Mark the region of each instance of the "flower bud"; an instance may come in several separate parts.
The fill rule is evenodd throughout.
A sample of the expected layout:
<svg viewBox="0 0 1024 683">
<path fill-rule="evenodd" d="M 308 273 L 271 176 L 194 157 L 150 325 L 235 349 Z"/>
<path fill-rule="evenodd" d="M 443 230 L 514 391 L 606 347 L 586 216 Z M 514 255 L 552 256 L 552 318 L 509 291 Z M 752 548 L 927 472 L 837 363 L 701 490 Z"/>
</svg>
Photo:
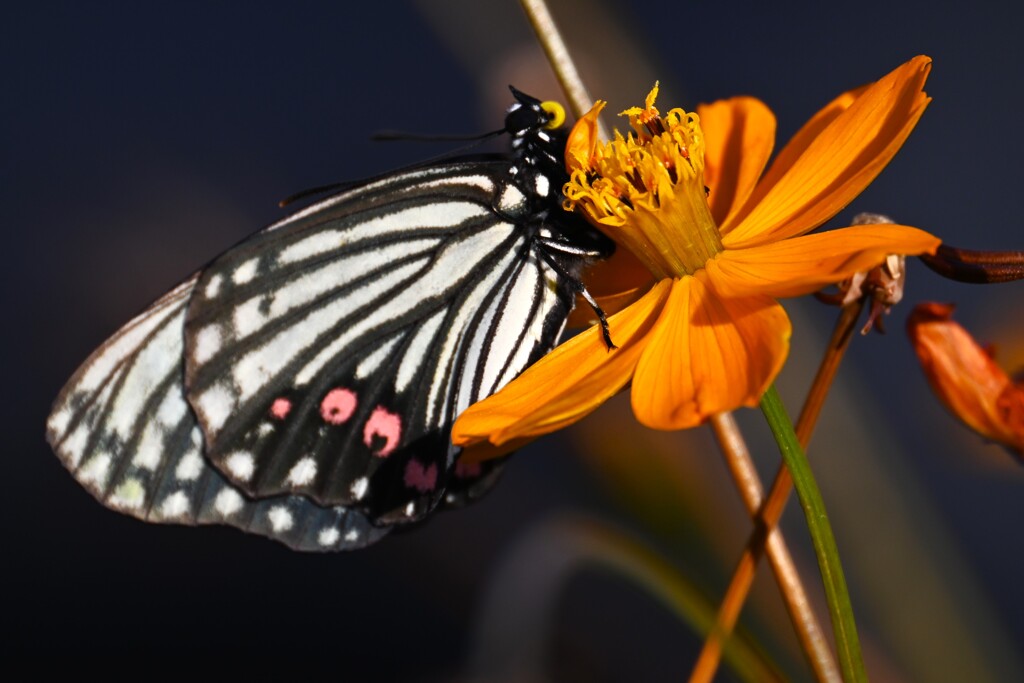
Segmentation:
<svg viewBox="0 0 1024 683">
<path fill-rule="evenodd" d="M 980 346 L 966 330 L 951 319 L 954 306 L 940 303 L 924 303 L 915 307 L 907 322 L 907 330 L 926 376 L 933 390 L 948 410 L 977 433 L 1008 448 L 1020 458 L 1024 455 L 1024 384 L 1014 382 L 995 362 L 990 352 Z"/>
</svg>

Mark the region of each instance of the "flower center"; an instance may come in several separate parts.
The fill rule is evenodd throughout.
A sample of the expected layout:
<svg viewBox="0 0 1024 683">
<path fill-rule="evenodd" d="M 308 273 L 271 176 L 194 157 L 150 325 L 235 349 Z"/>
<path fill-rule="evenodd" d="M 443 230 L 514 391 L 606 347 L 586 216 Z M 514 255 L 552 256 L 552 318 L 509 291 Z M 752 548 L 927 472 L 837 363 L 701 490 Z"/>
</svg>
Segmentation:
<svg viewBox="0 0 1024 683">
<path fill-rule="evenodd" d="M 621 113 L 629 118 L 633 131 L 624 137 L 616 131 L 614 140 L 601 144 L 596 137 L 596 118 L 605 103 L 600 103 L 577 123 L 570 135 L 566 156 L 571 179 L 564 189 L 567 209 L 580 208 L 618 242 L 631 250 L 657 278 L 671 278 L 692 275 L 723 249 L 720 234 L 707 202 L 704 181 L 704 135 L 696 114 L 674 108 L 663 118 L 654 106 L 658 88 L 656 84 L 646 99 L 645 108 L 636 107 Z"/>
</svg>

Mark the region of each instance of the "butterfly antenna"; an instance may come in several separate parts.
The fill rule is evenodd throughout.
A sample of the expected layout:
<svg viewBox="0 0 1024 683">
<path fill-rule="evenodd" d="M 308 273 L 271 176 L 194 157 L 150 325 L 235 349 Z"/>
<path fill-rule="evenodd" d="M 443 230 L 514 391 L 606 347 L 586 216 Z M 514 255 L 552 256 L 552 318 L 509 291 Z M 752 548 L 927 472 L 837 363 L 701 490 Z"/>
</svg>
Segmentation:
<svg viewBox="0 0 1024 683">
<path fill-rule="evenodd" d="M 391 130 L 384 130 L 371 134 L 370 139 L 376 141 L 417 141 L 424 142 L 447 141 L 481 141 L 499 135 L 506 130 L 500 129 L 495 131 L 473 135 L 451 134 L 422 134 Z"/>
<path fill-rule="evenodd" d="M 469 144 L 445 152 L 439 155 L 426 159 L 423 163 L 429 164 L 451 158 L 475 149 L 488 140 L 507 133 L 506 128 L 500 129 L 477 135 L 419 135 L 393 131 L 384 131 L 374 134 L 370 139 L 382 141 L 398 141 L 402 140 L 417 141 L 469 141 Z"/>
<path fill-rule="evenodd" d="M 315 195 L 323 194 L 340 190 L 356 183 L 343 183 L 334 183 L 307 189 L 286 197 L 278 202 L 278 206 L 282 208 L 302 199 Z"/>
<path fill-rule="evenodd" d="M 377 141 L 398 141 L 402 140 L 413 141 L 470 141 L 470 143 L 417 163 L 417 166 L 442 161 L 469 151 L 477 147 L 487 140 L 508 132 L 503 128 L 478 135 L 423 135 L 394 131 L 382 131 L 372 135 L 371 139 Z M 282 208 L 300 200 L 313 196 L 338 191 L 358 185 L 365 181 L 335 183 L 307 189 L 294 194 L 278 202 L 278 206 Z"/>
</svg>

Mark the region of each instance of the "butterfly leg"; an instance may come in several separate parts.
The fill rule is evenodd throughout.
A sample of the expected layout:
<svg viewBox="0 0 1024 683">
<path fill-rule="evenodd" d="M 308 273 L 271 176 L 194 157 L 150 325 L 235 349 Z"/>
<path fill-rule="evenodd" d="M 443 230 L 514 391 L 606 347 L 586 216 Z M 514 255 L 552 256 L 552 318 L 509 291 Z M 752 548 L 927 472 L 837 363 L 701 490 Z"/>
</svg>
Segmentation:
<svg viewBox="0 0 1024 683">
<path fill-rule="evenodd" d="M 609 351 L 618 348 L 612 341 L 606 314 L 586 287 L 578 275 L 560 261 L 558 255 L 585 258 L 589 257 L 596 258 L 603 256 L 602 254 L 586 251 L 557 240 L 544 238 L 538 238 L 539 244 L 543 246 L 538 252 L 543 260 L 562 277 L 571 283 L 575 293 L 581 295 L 592 309 L 598 318 L 601 329 L 602 337 Z"/>
<path fill-rule="evenodd" d="M 578 287 L 577 293 L 583 296 L 584 300 L 589 304 L 598 318 L 601 328 L 602 336 L 609 351 L 618 348 L 612 341 L 606 314 L 594 298 L 581 280 L 576 280 Z"/>
</svg>

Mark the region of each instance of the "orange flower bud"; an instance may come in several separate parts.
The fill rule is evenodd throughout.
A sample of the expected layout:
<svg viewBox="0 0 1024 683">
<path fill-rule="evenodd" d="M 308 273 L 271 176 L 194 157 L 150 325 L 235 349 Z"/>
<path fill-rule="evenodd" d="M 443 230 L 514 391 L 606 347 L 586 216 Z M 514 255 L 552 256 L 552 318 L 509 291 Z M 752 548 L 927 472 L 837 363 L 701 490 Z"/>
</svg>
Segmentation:
<svg viewBox="0 0 1024 683">
<path fill-rule="evenodd" d="M 1024 455 L 1024 383 L 1016 383 L 998 366 L 989 352 L 980 346 L 966 330 L 951 319 L 954 306 L 935 303 L 924 303 L 915 307 L 907 322 L 907 330 L 931 387 L 946 407 L 969 427 L 983 436 L 1004 445 L 1020 457 Z"/>
</svg>

